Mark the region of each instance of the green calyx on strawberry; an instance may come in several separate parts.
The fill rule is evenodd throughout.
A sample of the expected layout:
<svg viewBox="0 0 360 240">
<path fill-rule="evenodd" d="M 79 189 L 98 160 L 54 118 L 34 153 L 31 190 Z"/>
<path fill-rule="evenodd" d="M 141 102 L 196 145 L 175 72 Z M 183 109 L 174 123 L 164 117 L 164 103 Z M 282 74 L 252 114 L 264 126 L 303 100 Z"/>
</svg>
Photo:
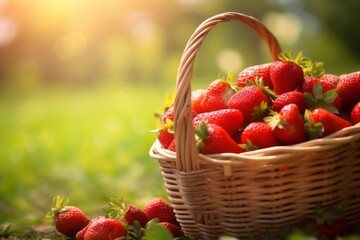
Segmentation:
<svg viewBox="0 0 360 240">
<path fill-rule="evenodd" d="M 308 58 L 304 58 L 301 51 L 294 59 L 292 53 L 292 52 L 287 51 L 279 55 L 279 60 L 272 63 L 270 70 L 270 75 L 275 93 L 279 95 L 280 94 L 298 89 L 302 83 L 304 79 L 304 73 L 303 69 L 308 67 L 311 62 Z"/>
<path fill-rule="evenodd" d="M 168 110 L 168 109 L 172 107 L 174 103 L 175 95 L 174 93 L 170 93 L 172 94 L 168 94 L 165 98 L 163 106 L 154 113 L 154 116 L 157 118 L 161 119 Z"/>
<path fill-rule="evenodd" d="M 263 120 L 268 123 L 273 131 L 276 137 L 282 142 L 288 144 L 294 144 L 299 143 L 304 141 L 305 139 L 304 121 L 302 116 L 297 105 L 293 104 L 285 105 L 279 112 L 272 111 L 270 116 L 267 117 Z"/>
<path fill-rule="evenodd" d="M 310 139 L 314 139 L 320 137 L 326 136 L 333 133 L 338 131 L 344 128 L 352 126 L 352 123 L 322 108 L 317 108 L 313 110 L 306 110 L 305 115 L 306 122 L 305 127 L 309 135 Z"/>
<path fill-rule="evenodd" d="M 216 124 L 211 123 L 207 123 L 204 121 L 199 124 L 194 130 L 196 135 L 198 151 L 203 154 L 212 154 L 228 152 L 229 153 L 239 153 L 244 151 L 240 147 L 223 128 Z"/>
<path fill-rule="evenodd" d="M 323 92 L 323 87 L 321 83 L 320 82 L 314 84 L 312 94 L 308 92 L 304 92 L 304 94 L 308 108 L 308 109 L 312 110 L 316 108 L 323 108 L 330 112 L 335 114 L 339 114 L 339 110 L 333 105 L 334 101 L 337 99 L 338 95 L 338 89 L 334 88 L 325 92 Z"/>
<path fill-rule="evenodd" d="M 305 130 L 308 136 L 308 139 L 315 139 L 319 138 L 323 135 L 324 129 L 324 125 L 320 122 L 316 122 L 312 119 L 311 112 L 310 110 L 306 109 L 304 114 L 305 122 Z"/>
<path fill-rule="evenodd" d="M 253 81 L 247 80 L 246 82 L 246 86 L 256 86 L 260 88 L 269 99 L 270 100 L 272 101 L 276 99 L 277 95 L 276 94 L 269 86 L 265 85 L 263 80 L 260 76 L 260 78 L 255 78 L 255 80 Z"/>
<path fill-rule="evenodd" d="M 124 221 L 130 226 L 134 225 L 135 222 L 139 222 L 138 223 L 141 227 L 145 227 L 146 224 L 149 220 L 145 214 L 142 210 L 134 206 L 123 201 L 123 199 L 119 198 L 111 198 L 111 201 L 107 204 L 109 205 L 105 207 L 102 209 L 106 212 L 106 216 L 109 218 L 116 219 L 123 221 Z"/>
<path fill-rule="evenodd" d="M 77 207 L 73 206 L 69 206 L 69 199 L 56 195 L 53 200 L 54 206 L 46 215 L 46 217 L 53 218 L 53 223 L 57 231 L 62 234 L 68 237 L 73 237 L 91 221 L 85 214 L 82 210 Z"/>
<path fill-rule="evenodd" d="M 306 61 L 305 65 L 301 66 L 303 67 L 304 75 L 304 77 L 312 77 L 321 78 L 325 73 L 325 69 L 323 68 L 324 64 L 323 62 L 315 62 L 317 61 L 312 62 L 309 58 L 310 62 L 308 62 Z"/>
</svg>

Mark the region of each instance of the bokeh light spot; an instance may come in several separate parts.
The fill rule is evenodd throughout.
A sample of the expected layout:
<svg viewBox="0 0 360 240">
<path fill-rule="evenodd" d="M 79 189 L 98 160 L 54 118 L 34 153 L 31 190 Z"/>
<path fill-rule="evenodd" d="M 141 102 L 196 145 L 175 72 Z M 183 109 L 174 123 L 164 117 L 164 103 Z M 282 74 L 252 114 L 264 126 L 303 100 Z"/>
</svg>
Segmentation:
<svg viewBox="0 0 360 240">
<path fill-rule="evenodd" d="M 265 15 L 263 20 L 264 22 L 280 42 L 282 44 L 290 46 L 295 44 L 298 40 L 303 29 L 303 25 L 298 16 L 294 14 L 288 13 L 284 13 L 270 12 Z"/>
<path fill-rule="evenodd" d="M 80 32 L 72 32 L 60 37 L 55 43 L 55 51 L 57 56 L 61 59 L 66 59 L 77 56 L 81 55 L 85 50 L 87 46 L 87 41 L 85 35 Z"/>
<path fill-rule="evenodd" d="M 244 59 L 243 59 L 242 55 L 233 49 L 225 49 L 221 51 L 220 51 L 217 57 L 217 64 L 219 68 L 222 72 L 227 72 L 231 71 L 232 72 L 236 72 L 243 67 L 244 63 Z"/>
</svg>

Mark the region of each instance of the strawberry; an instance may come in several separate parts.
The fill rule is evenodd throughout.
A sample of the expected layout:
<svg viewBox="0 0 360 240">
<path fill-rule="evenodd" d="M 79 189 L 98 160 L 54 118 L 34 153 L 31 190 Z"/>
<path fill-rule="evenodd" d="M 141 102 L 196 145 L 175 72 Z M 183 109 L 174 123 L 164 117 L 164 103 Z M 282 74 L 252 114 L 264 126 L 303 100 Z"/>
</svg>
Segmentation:
<svg viewBox="0 0 360 240">
<path fill-rule="evenodd" d="M 279 95 L 280 94 L 298 89 L 302 83 L 304 79 L 304 72 L 301 66 L 298 65 L 303 59 L 301 51 L 297 56 L 295 60 L 292 59 L 292 52 L 286 52 L 279 55 L 280 60 L 276 61 L 271 65 L 270 70 L 270 76 L 273 86 L 275 93 Z"/>
<path fill-rule="evenodd" d="M 53 222 L 57 231 L 63 235 L 69 237 L 73 237 L 91 221 L 85 214 L 82 210 L 77 207 L 73 206 L 68 206 L 69 200 L 58 195 L 53 199 L 54 206 L 51 211 L 47 213 L 47 217 L 53 217 Z"/>
<path fill-rule="evenodd" d="M 131 225 L 135 222 L 133 221 L 138 221 L 142 227 L 145 227 L 146 224 L 149 220 L 143 211 L 136 207 L 132 205 L 128 205 L 128 207 L 125 213 L 124 218 L 127 224 Z"/>
<path fill-rule="evenodd" d="M 342 236 L 348 233 L 348 227 L 347 222 L 345 218 L 341 217 L 340 212 L 341 208 L 337 208 L 329 210 L 324 209 L 322 206 L 318 205 L 316 209 L 316 216 L 308 219 L 304 224 L 305 227 L 312 229 L 321 237 L 325 237 L 329 240 L 335 240 L 338 236 Z"/>
<path fill-rule="evenodd" d="M 302 116 L 297 105 L 293 104 L 288 104 L 282 108 L 279 112 L 272 111 L 270 116 L 269 116 L 264 119 L 270 126 L 278 140 L 286 144 L 294 144 L 299 143 L 305 141 L 304 121 Z"/>
<path fill-rule="evenodd" d="M 251 122 L 257 120 L 262 119 L 262 115 L 267 109 L 270 103 L 269 99 L 265 94 L 260 87 L 256 86 L 247 86 L 234 94 L 228 101 L 228 107 L 231 108 L 240 110 L 243 114 L 244 118 L 244 122 Z"/>
<path fill-rule="evenodd" d="M 159 219 L 160 222 L 169 222 L 178 225 L 178 223 L 176 219 L 173 207 L 168 203 L 166 202 L 161 198 L 155 198 L 151 200 L 144 206 L 144 212 L 148 219 L 151 220 L 155 218 Z"/>
<path fill-rule="evenodd" d="M 197 145 L 200 153 L 205 154 L 228 153 L 239 153 L 244 151 L 240 147 L 223 128 L 218 125 L 210 123 L 201 122 L 198 128 L 195 128 L 195 132 L 197 137 Z"/>
<path fill-rule="evenodd" d="M 303 93 L 302 93 L 298 91 L 289 91 L 291 92 L 287 92 L 280 95 L 274 100 L 273 105 L 273 109 L 278 112 L 279 111 L 285 106 L 289 104 L 295 104 L 298 106 L 300 113 L 304 113 L 304 112 L 306 108 L 306 101 L 304 96 Z"/>
<path fill-rule="evenodd" d="M 83 229 L 78 232 L 77 232 L 76 236 L 76 240 L 84 240 L 85 234 L 90 224 L 94 221 L 100 218 L 105 218 L 105 216 L 99 216 L 97 217 L 92 219 Z"/>
<path fill-rule="evenodd" d="M 229 80 L 219 79 L 218 79 L 212 82 L 207 89 L 207 94 L 203 97 L 202 106 L 201 106 L 204 112 L 208 112 L 228 108 L 227 104 L 228 100 L 235 92 L 235 90 L 234 90 L 229 82 L 231 78 L 229 74 L 228 79 Z"/>
<path fill-rule="evenodd" d="M 264 122 L 252 122 L 245 127 L 241 135 L 241 141 L 242 145 L 241 146 L 248 151 L 258 149 L 270 147 L 277 145 L 278 145 L 278 142 L 273 131 L 271 129 L 270 125 Z"/>
<path fill-rule="evenodd" d="M 175 121 L 174 120 L 174 106 L 172 105 L 162 114 L 161 118 L 161 122 L 164 124 L 166 124 L 167 120 Z"/>
<path fill-rule="evenodd" d="M 360 101 L 360 71 L 356 72 L 340 75 L 340 79 L 337 85 L 338 92 L 342 102 L 342 104 L 345 108 L 352 109 L 355 104 L 359 101 Z"/>
<path fill-rule="evenodd" d="M 168 147 L 174 139 L 174 133 L 170 131 L 169 130 L 168 128 L 164 128 L 164 129 L 159 130 L 157 138 L 162 146 L 163 147 L 167 149 Z"/>
<path fill-rule="evenodd" d="M 174 239 L 175 238 L 179 238 L 183 236 L 183 233 L 181 227 L 172 223 L 166 222 L 159 222 L 161 223 L 157 223 L 163 226 L 168 229 L 171 233 Z"/>
<path fill-rule="evenodd" d="M 336 87 L 340 79 L 339 76 L 338 76 L 334 74 L 323 74 L 325 75 L 321 76 L 321 79 L 331 83 L 335 85 Z"/>
<path fill-rule="evenodd" d="M 305 126 L 307 130 L 310 135 L 310 138 L 316 138 L 326 136 L 342 129 L 346 127 L 349 127 L 353 125 L 348 121 L 322 108 L 317 108 L 311 111 L 306 109 L 305 116 L 307 122 Z"/>
<path fill-rule="evenodd" d="M 140 225 L 141 227 L 145 227 L 146 224 L 149 220 L 144 212 L 140 209 L 134 206 L 123 201 L 123 199 L 119 198 L 111 198 L 111 200 L 107 206 L 103 208 L 109 218 L 118 219 L 122 221 L 124 220 L 128 225 L 132 225 L 136 220 Z"/>
<path fill-rule="evenodd" d="M 102 240 L 107 239 L 111 240 L 120 239 L 125 239 L 126 235 L 126 230 L 124 226 L 119 220 L 115 219 L 101 217 L 94 220 L 88 225 L 84 235 L 84 240 Z"/>
<path fill-rule="evenodd" d="M 191 99 L 191 107 L 193 111 L 194 115 L 195 116 L 200 113 L 204 112 L 203 108 L 202 107 L 202 102 L 207 92 L 207 90 L 205 89 L 198 89 L 193 91 L 192 90 Z"/>
<path fill-rule="evenodd" d="M 301 87 L 301 92 L 303 92 L 307 103 L 307 107 L 312 110 L 320 107 L 330 111 L 330 112 L 338 114 L 341 109 L 341 100 L 339 96 L 335 85 L 325 80 L 313 77 L 309 77 L 304 79 L 304 81 Z"/>
<path fill-rule="evenodd" d="M 256 65 L 248 67 L 243 70 L 239 73 L 238 78 L 236 83 L 238 87 L 242 88 L 246 86 L 247 86 L 247 81 L 253 81 L 254 83 L 257 78 L 261 78 L 264 83 L 264 85 L 270 87 L 268 88 L 272 89 L 272 83 L 270 77 L 270 67 L 272 63 L 266 63 L 264 64 Z"/>
<path fill-rule="evenodd" d="M 244 119 L 243 115 L 241 111 L 236 109 L 220 109 L 222 110 L 218 110 L 210 112 L 201 113 L 195 117 L 194 116 L 193 123 L 194 127 L 198 127 L 201 122 L 204 122 L 216 124 L 220 126 L 230 135 L 232 135 L 236 133 L 240 128 L 243 123 Z"/>
<path fill-rule="evenodd" d="M 360 123 L 360 100 L 354 107 L 351 112 L 350 119 L 350 120 L 354 125 L 358 123 Z"/>
<path fill-rule="evenodd" d="M 169 150 L 175 152 L 176 152 L 176 146 L 175 139 L 173 139 L 173 140 L 169 145 L 167 148 L 167 150 Z"/>
</svg>

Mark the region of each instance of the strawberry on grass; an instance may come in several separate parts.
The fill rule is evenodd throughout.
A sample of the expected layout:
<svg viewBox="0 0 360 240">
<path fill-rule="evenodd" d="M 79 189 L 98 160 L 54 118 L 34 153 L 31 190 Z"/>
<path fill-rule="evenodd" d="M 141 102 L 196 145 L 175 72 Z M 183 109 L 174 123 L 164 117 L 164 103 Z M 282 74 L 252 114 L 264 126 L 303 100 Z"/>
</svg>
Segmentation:
<svg viewBox="0 0 360 240">
<path fill-rule="evenodd" d="M 63 235 L 67 237 L 73 237 L 88 224 L 90 220 L 83 211 L 79 208 L 75 206 L 69 206 L 69 200 L 58 195 L 53 198 L 54 207 L 45 216 L 53 218 L 53 223 L 57 231 Z"/>
<path fill-rule="evenodd" d="M 168 222 L 173 224 L 178 225 L 178 223 L 176 219 L 173 207 L 167 202 L 165 201 L 161 198 L 155 198 L 146 203 L 143 210 L 148 219 L 151 220 L 155 218 L 159 219 L 159 222 Z"/>
<path fill-rule="evenodd" d="M 125 226 L 119 221 L 120 220 L 103 217 L 97 217 L 89 223 L 89 225 L 82 231 L 77 234 L 76 237 L 77 240 L 102 240 L 106 239 L 111 240 L 118 240 L 125 239 L 127 232 Z"/>
</svg>

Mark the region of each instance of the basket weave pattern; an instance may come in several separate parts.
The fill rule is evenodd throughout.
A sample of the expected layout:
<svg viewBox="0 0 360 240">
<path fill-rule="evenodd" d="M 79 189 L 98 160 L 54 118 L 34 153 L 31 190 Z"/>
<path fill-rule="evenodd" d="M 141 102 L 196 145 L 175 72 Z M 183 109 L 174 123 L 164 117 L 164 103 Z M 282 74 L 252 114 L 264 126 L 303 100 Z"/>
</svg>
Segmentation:
<svg viewBox="0 0 360 240">
<path fill-rule="evenodd" d="M 314 212 L 314 206 L 318 203 L 328 206 L 341 205 L 344 209 L 345 216 L 352 229 L 360 229 L 360 124 L 342 130 L 325 138 L 314 140 L 291 146 L 282 146 L 236 154 L 228 153 L 208 155 L 198 154 L 196 151 L 191 109 L 191 80 L 196 54 L 209 31 L 220 22 L 239 22 L 251 27 L 267 44 L 274 61 L 281 50 L 276 39 L 262 23 L 254 18 L 240 13 L 228 12 L 209 18 L 197 28 L 187 43 L 180 62 L 176 86 L 176 96 L 174 104 L 175 114 L 175 127 L 176 153 L 163 149 L 157 140 L 150 149 L 150 155 L 159 162 L 169 199 L 175 210 L 176 216 L 185 233 L 201 239 L 215 239 L 224 234 L 244 238 L 248 237 L 249 232 L 256 234 L 269 230 L 275 231 L 285 225 L 294 224 Z"/>
</svg>

